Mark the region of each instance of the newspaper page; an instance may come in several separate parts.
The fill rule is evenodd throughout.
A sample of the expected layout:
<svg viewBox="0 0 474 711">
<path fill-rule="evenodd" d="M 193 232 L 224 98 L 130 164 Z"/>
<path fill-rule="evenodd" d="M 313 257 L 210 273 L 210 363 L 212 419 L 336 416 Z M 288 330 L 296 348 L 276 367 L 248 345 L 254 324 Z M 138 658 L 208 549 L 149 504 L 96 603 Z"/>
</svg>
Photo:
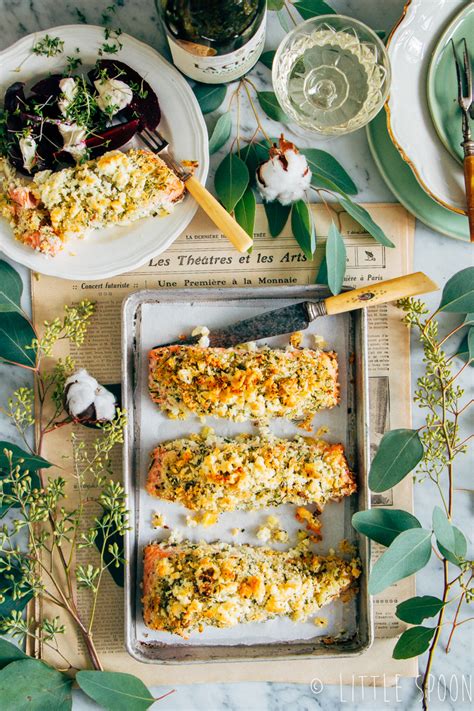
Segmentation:
<svg viewBox="0 0 474 711">
<path fill-rule="evenodd" d="M 96 303 L 96 311 L 84 345 L 79 348 L 62 341 L 58 345 L 55 357 L 73 356 L 77 367 L 86 367 L 103 385 L 119 383 L 121 375 L 121 303 L 129 293 L 142 289 L 209 287 L 297 285 L 314 283 L 319 270 L 331 216 L 324 206 L 312 205 L 318 244 L 314 260 L 308 261 L 296 244 L 289 223 L 278 238 L 272 238 L 267 231 L 267 220 L 262 206 L 257 206 L 254 247 L 250 254 L 240 255 L 216 229 L 207 216 L 199 211 L 186 230 L 168 250 L 133 272 L 97 281 L 68 281 L 40 275 L 32 275 L 32 300 L 34 320 L 37 325 L 61 315 L 64 306 L 88 298 Z M 99 598 L 94 633 L 94 641 L 105 669 L 134 673 L 149 685 L 231 681 L 281 681 L 310 683 L 317 663 L 318 678 L 327 683 L 357 683 L 358 675 L 368 675 L 381 685 L 397 675 L 416 676 L 417 660 L 392 660 L 393 639 L 406 627 L 393 615 L 397 602 L 414 594 L 414 580 L 401 581 L 374 599 L 376 641 L 367 652 L 355 658 L 342 670 L 338 659 L 289 661 L 189 664 L 142 664 L 129 656 L 124 645 L 123 618 L 123 590 L 107 575 Z M 394 305 L 382 305 L 369 309 L 370 433 L 373 453 L 386 429 L 410 426 L 410 380 L 409 335 Z M 346 286 L 356 287 L 405 274 L 412 270 L 414 219 L 400 205 L 366 205 L 373 217 L 395 244 L 395 249 L 389 249 L 377 243 L 346 213 L 339 214 L 347 252 Z M 51 461 L 60 462 L 69 487 L 69 503 L 74 504 L 75 491 L 66 471 L 72 471 L 73 453 L 69 426 L 48 435 L 42 455 Z M 84 645 L 73 624 L 65 616 L 66 632 L 61 636 L 60 649 L 76 667 L 87 665 Z M 407 509 L 412 507 L 412 483 L 408 478 L 391 491 L 373 496 L 372 504 Z M 33 612 L 37 619 L 58 614 L 57 610 L 35 601 Z M 89 604 L 89 591 L 75 590 L 78 610 L 86 612 Z M 86 428 L 75 426 L 75 438 L 87 444 L 95 434 Z M 31 650 L 46 661 L 62 662 L 49 648 Z M 118 480 L 122 477 L 121 449 L 115 448 L 113 470 Z M 91 563 L 91 548 L 78 551 L 77 563 Z M 373 546 L 373 562 L 380 554 L 383 547 Z"/>
</svg>

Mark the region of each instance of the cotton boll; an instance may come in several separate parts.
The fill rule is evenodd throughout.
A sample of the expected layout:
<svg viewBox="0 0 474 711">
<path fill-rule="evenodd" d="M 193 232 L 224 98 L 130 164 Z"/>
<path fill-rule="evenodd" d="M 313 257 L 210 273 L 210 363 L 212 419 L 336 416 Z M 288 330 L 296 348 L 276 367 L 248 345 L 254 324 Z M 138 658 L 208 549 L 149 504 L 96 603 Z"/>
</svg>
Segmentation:
<svg viewBox="0 0 474 711">
<path fill-rule="evenodd" d="M 115 396 L 98 383 L 85 369 L 81 369 L 67 379 L 65 383 L 65 393 L 64 398 L 66 411 L 75 419 L 84 420 L 100 421 L 111 420 L 115 417 Z"/>
<path fill-rule="evenodd" d="M 100 421 L 107 420 L 109 421 L 114 419 L 115 415 L 115 406 L 116 404 L 115 395 L 100 385 L 96 388 L 95 393 L 94 403 L 96 414 L 96 419 Z"/>
<path fill-rule="evenodd" d="M 89 409 L 94 404 L 95 390 L 88 382 L 79 382 L 81 381 L 72 383 L 68 388 L 66 398 L 67 408 L 71 416 L 76 418 L 86 413 L 89 413 Z M 91 415 L 93 414 L 91 410 Z"/>
<path fill-rule="evenodd" d="M 270 148 L 268 160 L 260 165 L 256 175 L 258 188 L 261 195 L 267 202 L 277 200 L 284 205 L 290 204 L 304 198 L 305 192 L 310 187 L 311 173 L 305 156 L 301 154 L 293 143 L 285 140 L 282 134 L 279 141 L 279 147 L 275 144 Z"/>
</svg>

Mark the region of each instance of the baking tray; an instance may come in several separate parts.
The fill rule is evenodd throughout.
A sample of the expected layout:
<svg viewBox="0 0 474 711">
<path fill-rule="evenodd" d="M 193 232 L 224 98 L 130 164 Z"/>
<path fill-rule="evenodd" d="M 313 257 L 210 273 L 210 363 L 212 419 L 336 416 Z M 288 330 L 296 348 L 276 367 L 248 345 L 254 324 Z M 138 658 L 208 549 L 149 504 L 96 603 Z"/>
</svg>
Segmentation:
<svg viewBox="0 0 474 711">
<path fill-rule="evenodd" d="M 130 512 L 131 530 L 126 534 L 125 553 L 128 563 L 125 576 L 125 635 L 127 650 L 138 661 L 150 663 L 178 663 L 348 656 L 360 655 L 373 641 L 372 609 L 367 587 L 367 572 L 369 568 L 369 543 L 351 527 L 352 513 L 369 508 L 367 481 L 369 448 L 368 417 L 367 325 L 365 310 L 316 319 L 305 332 L 303 345 L 313 345 L 315 333 L 338 353 L 341 388 L 341 404 L 336 408 L 318 413 L 313 420 L 314 432 L 322 425 L 329 426 L 328 440 L 344 443 L 349 464 L 357 473 L 358 493 L 339 502 L 327 504 L 322 516 L 323 541 L 313 549 L 323 555 L 345 537 L 357 546 L 363 569 L 358 591 L 350 603 L 335 601 L 320 611 L 327 623 L 321 630 L 311 621 L 295 623 L 286 618 L 260 623 L 248 623 L 229 629 L 208 628 L 202 633 L 193 632 L 188 641 L 166 632 L 156 632 L 145 627 L 142 619 L 141 592 L 143 546 L 151 541 L 166 538 L 169 532 L 152 526 L 153 512 L 164 514 L 168 525 L 190 539 L 263 545 L 254 533 L 270 513 L 278 515 L 281 527 L 291 534 L 287 545 L 267 543 L 278 549 L 285 549 L 296 543 L 296 530 L 302 526 L 294 520 L 294 506 L 287 505 L 255 512 L 238 511 L 221 514 L 218 524 L 207 528 L 186 526 L 186 514 L 195 515 L 178 504 L 162 501 L 148 495 L 144 488 L 150 452 L 159 442 L 201 431 L 203 424 L 197 416 L 182 420 L 169 420 L 150 400 L 147 386 L 148 352 L 153 346 L 172 341 L 199 325 L 216 328 L 259 313 L 303 300 L 315 300 L 329 296 L 328 289 L 317 285 L 279 288 L 194 289 L 148 290 L 133 293 L 124 301 L 122 313 L 122 378 L 123 404 L 128 414 L 124 448 L 124 478 Z M 222 436 L 255 431 L 253 423 L 235 423 L 216 418 L 207 418 L 205 423 Z M 277 436 L 289 436 L 300 432 L 296 424 L 277 419 L 271 421 L 271 429 Z M 260 340 L 274 347 L 284 347 L 288 342 L 288 336 Z M 235 526 L 245 531 L 236 538 L 230 533 Z"/>
</svg>

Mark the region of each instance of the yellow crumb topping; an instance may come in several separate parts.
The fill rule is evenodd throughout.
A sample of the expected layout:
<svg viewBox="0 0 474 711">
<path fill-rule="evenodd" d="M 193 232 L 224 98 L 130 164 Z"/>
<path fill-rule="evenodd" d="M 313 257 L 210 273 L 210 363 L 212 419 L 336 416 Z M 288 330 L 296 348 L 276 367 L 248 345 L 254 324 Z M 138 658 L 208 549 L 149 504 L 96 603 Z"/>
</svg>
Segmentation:
<svg viewBox="0 0 474 711">
<path fill-rule="evenodd" d="M 195 543 L 184 541 L 179 545 L 153 544 L 146 546 L 144 553 L 143 610 L 145 624 L 152 629 L 165 630 L 186 637 L 194 630 L 202 631 L 205 626 L 231 627 L 241 623 L 269 620 L 279 616 L 288 616 L 295 621 L 304 620 L 349 589 L 360 574 L 360 562 L 356 559 L 346 561 L 335 556 L 317 556 L 305 550 L 298 549 L 282 552 L 265 547 L 216 543 Z"/>
<path fill-rule="evenodd" d="M 349 468 L 342 445 L 300 436 L 290 439 L 244 434 L 231 438 L 217 436 L 208 427 L 203 434 L 162 443 L 152 453 L 146 488 L 152 496 L 181 503 L 191 510 L 228 511 L 239 509 L 253 510 L 285 503 L 305 504 L 314 502 L 321 511 L 329 500 L 337 500 L 354 492 L 356 488 L 354 476 Z M 276 527 L 279 519 L 274 518 L 276 522 L 269 525 Z"/>
<path fill-rule="evenodd" d="M 311 418 L 319 409 L 335 407 L 339 399 L 338 368 L 335 353 L 303 349 L 280 350 L 265 348 L 255 351 L 240 349 L 203 348 L 196 346 L 177 346 L 155 348 L 149 354 L 149 388 L 152 399 L 171 418 L 183 419 L 191 414 L 222 417 L 236 421 L 274 417 L 282 417 L 298 420 Z"/>
</svg>

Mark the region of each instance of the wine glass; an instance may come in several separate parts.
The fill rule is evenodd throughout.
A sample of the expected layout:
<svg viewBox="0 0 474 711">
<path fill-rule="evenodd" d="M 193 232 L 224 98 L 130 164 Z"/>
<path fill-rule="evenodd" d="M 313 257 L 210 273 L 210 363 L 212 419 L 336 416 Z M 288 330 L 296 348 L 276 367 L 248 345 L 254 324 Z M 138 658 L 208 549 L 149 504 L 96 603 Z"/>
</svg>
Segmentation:
<svg viewBox="0 0 474 711">
<path fill-rule="evenodd" d="M 366 25 L 349 17 L 338 15 L 325 15 L 307 20 L 296 27 L 284 38 L 277 50 L 273 64 L 272 76 L 274 89 L 279 102 L 287 115 L 303 128 L 324 135 L 336 135 L 349 133 L 366 125 L 381 109 L 387 97 L 390 83 L 390 65 L 386 49 L 377 35 Z"/>
</svg>

